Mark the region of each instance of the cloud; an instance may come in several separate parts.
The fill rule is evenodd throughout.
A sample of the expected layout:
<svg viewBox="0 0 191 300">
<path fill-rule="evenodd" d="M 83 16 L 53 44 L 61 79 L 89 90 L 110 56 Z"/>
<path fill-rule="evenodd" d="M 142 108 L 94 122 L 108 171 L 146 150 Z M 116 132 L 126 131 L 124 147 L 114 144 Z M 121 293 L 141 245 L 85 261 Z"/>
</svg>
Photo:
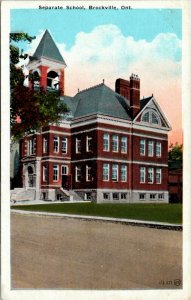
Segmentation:
<svg viewBox="0 0 191 300">
<path fill-rule="evenodd" d="M 71 96 L 77 93 L 78 88 L 81 90 L 100 83 L 105 79 L 105 84 L 114 89 L 116 79 L 121 78 L 128 79 L 131 73 L 138 74 L 141 80 L 141 96 L 149 96 L 153 93 L 156 99 L 164 110 L 174 130 L 179 130 L 181 125 L 181 41 L 174 33 L 159 33 L 153 40 L 149 42 L 145 40 L 136 40 L 130 36 L 125 36 L 119 28 L 111 23 L 107 25 L 102 25 L 95 27 L 90 33 L 80 32 L 76 35 L 74 44 L 68 51 L 65 44 L 56 43 L 67 64 L 65 79 L 65 86 L 66 94 Z M 37 46 L 42 35 L 38 35 L 30 50 L 35 50 L 35 46 Z"/>
</svg>

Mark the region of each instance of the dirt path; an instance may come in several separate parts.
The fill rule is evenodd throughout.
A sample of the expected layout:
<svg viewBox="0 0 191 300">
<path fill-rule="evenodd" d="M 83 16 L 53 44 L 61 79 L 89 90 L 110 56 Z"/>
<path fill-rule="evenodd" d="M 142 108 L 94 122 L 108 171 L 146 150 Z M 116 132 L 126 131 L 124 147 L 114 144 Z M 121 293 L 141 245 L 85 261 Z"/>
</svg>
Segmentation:
<svg viewBox="0 0 191 300">
<path fill-rule="evenodd" d="M 12 288 L 57 288 L 88 289 L 123 289 L 146 288 L 181 288 L 174 283 L 174 280 L 182 279 L 182 271 L 181 267 L 182 255 L 182 232 L 145 228 L 112 223 L 48 217 L 42 216 L 31 216 L 12 214 L 11 219 L 11 250 L 12 284 Z"/>
</svg>

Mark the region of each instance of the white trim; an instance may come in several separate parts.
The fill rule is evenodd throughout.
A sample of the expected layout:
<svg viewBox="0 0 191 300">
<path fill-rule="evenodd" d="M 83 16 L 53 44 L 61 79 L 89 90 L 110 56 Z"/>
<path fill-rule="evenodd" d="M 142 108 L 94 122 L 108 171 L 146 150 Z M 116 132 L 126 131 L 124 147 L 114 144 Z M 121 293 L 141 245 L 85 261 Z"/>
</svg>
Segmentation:
<svg viewBox="0 0 191 300">
<path fill-rule="evenodd" d="M 133 125 L 133 127 L 134 129 L 147 131 L 149 132 L 153 132 L 163 134 L 165 134 L 164 131 L 167 132 L 171 130 L 171 129 L 163 127 L 159 129 L 157 128 L 151 127 L 151 126 L 149 123 L 146 127 L 145 123 L 144 125 L 142 124 L 137 124 L 139 123 Z M 144 130 L 143 128 L 144 126 Z"/>
<path fill-rule="evenodd" d="M 102 168 L 102 181 L 105 182 L 109 182 L 110 180 L 110 164 L 108 163 L 103 163 Z M 104 169 L 104 164 L 107 165 L 108 174 L 107 175 L 108 179 L 104 179 L 103 176 L 104 178 L 104 171 L 103 173 Z"/>
<path fill-rule="evenodd" d="M 42 157 L 42 161 L 48 160 L 46 161 L 48 161 L 52 159 L 54 160 L 54 158 L 58 159 L 62 159 L 63 160 L 64 159 L 65 161 L 65 159 L 70 161 L 71 159 L 71 157 L 67 156 L 69 157 L 63 156 L 55 156 L 57 157 L 51 156 L 42 156 L 41 159 Z"/>
<path fill-rule="evenodd" d="M 35 60 L 29 63 L 28 66 L 29 70 L 34 69 L 32 68 L 36 68 L 42 65 L 45 66 L 50 67 L 50 66 L 55 69 L 61 69 L 66 68 L 66 64 L 63 62 L 59 62 L 50 58 L 46 59 L 45 57 L 41 56 L 41 58 L 37 60 Z"/>
<path fill-rule="evenodd" d="M 45 160 L 43 161 L 42 159 L 42 162 L 47 162 L 60 163 L 64 163 L 69 164 L 70 162 L 71 161 L 59 160 L 54 159 L 56 160 L 52 159 L 49 159 L 51 160 Z"/>
<path fill-rule="evenodd" d="M 62 154 L 67 154 L 68 152 L 68 137 L 62 136 L 61 139 L 61 150 Z M 63 152 L 62 149 L 63 142 L 63 138 L 65 138 L 66 148 L 66 152 Z"/>
<path fill-rule="evenodd" d="M 146 194 L 155 193 L 159 194 L 164 193 L 168 193 L 168 190 L 140 190 L 142 189 L 138 190 L 133 190 L 135 189 L 131 190 L 131 191 L 141 193 L 148 193 Z"/>
<path fill-rule="evenodd" d="M 49 131 L 45 131 L 41 132 L 42 135 L 45 134 L 51 133 L 60 135 L 64 136 L 65 135 L 69 136 L 72 134 L 70 133 L 65 132 L 54 130 L 47 130 Z M 56 126 L 59 127 L 61 126 Z"/>
<path fill-rule="evenodd" d="M 117 118 L 109 116 L 102 115 L 96 114 L 91 114 L 93 115 L 82 116 L 84 117 L 73 119 L 72 121 L 71 128 L 75 128 L 81 126 L 87 125 L 99 122 L 102 123 L 112 125 L 116 126 L 116 122 L 119 126 L 130 128 L 131 128 L 132 124 L 132 121 L 124 119 Z M 78 124 L 81 123 L 80 125 Z M 115 125 L 114 124 L 115 122 Z"/>
<path fill-rule="evenodd" d="M 153 102 L 156 106 L 161 116 L 168 127 L 167 129 L 166 127 L 166 130 L 171 130 L 172 128 L 167 118 L 157 102 L 153 96 L 149 101 L 144 107 L 138 114 L 134 120 L 133 121 L 134 124 L 142 113 L 143 115 L 143 112 L 147 109 L 151 102 Z M 164 129 L 165 131 L 165 128 L 163 128 Z"/>
<path fill-rule="evenodd" d="M 70 162 L 72 163 L 76 163 L 80 162 L 93 161 L 97 160 L 101 161 L 112 162 L 110 163 L 115 162 L 124 163 L 129 164 L 127 163 L 138 164 L 142 164 L 143 166 L 146 165 L 155 166 L 159 166 L 168 167 L 168 164 L 164 164 L 155 162 L 136 161 L 120 159 L 109 158 L 101 157 L 98 157 L 94 158 L 84 159 L 74 160 Z"/>
<path fill-rule="evenodd" d="M 61 175 L 68 175 L 68 165 L 64 164 L 62 164 L 61 167 Z M 67 169 L 66 174 L 63 174 L 62 170 L 64 166 L 65 168 L 66 166 L 66 171 Z"/>
</svg>

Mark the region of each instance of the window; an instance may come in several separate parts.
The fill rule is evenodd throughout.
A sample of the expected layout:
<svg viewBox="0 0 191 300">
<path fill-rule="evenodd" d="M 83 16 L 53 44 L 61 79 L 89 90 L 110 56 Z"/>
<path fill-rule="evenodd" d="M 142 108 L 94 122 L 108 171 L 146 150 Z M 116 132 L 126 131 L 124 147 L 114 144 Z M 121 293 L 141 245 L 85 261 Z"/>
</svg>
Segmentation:
<svg viewBox="0 0 191 300">
<path fill-rule="evenodd" d="M 150 194 L 150 199 L 155 199 L 156 198 L 156 194 Z"/>
<path fill-rule="evenodd" d="M 47 170 L 48 172 L 47 167 L 45 164 L 43 167 L 43 181 L 47 181 L 48 177 L 48 173 Z"/>
<path fill-rule="evenodd" d="M 154 169 L 152 168 L 148 168 L 148 183 L 153 183 L 154 181 Z"/>
<path fill-rule="evenodd" d="M 58 177 L 59 173 L 59 166 L 58 165 L 54 165 L 53 168 L 53 181 L 58 181 L 59 175 Z"/>
<path fill-rule="evenodd" d="M 121 200 L 126 200 L 127 198 L 127 193 L 121 193 Z"/>
<path fill-rule="evenodd" d="M 154 142 L 153 141 L 149 141 L 148 144 L 148 155 L 149 157 L 153 157 L 154 153 Z"/>
<path fill-rule="evenodd" d="M 86 139 L 86 150 L 87 152 L 91 152 L 93 150 L 92 143 L 92 137 L 87 136 Z"/>
<path fill-rule="evenodd" d="M 54 152 L 58 153 L 59 151 L 59 137 L 56 137 L 55 135 L 54 140 Z"/>
<path fill-rule="evenodd" d="M 109 164 L 104 163 L 103 166 L 103 179 L 104 181 L 108 181 L 109 179 Z"/>
<path fill-rule="evenodd" d="M 81 166 L 76 166 L 76 175 L 75 173 L 76 177 L 75 175 L 76 182 L 79 182 L 81 179 Z"/>
<path fill-rule="evenodd" d="M 114 152 L 118 152 L 118 136 L 117 135 L 113 135 L 112 138 L 112 151 Z"/>
<path fill-rule="evenodd" d="M 105 151 L 109 151 L 109 134 L 103 134 L 103 150 Z"/>
<path fill-rule="evenodd" d="M 87 165 L 86 166 L 86 181 L 91 181 L 92 177 L 91 176 L 91 167 Z"/>
<path fill-rule="evenodd" d="M 43 153 L 47 153 L 48 144 L 48 140 L 47 137 L 44 137 L 43 140 Z"/>
<path fill-rule="evenodd" d="M 89 192 L 85 193 L 85 200 L 91 200 L 91 194 L 92 193 Z"/>
<path fill-rule="evenodd" d="M 162 178 L 162 172 L 161 168 L 156 168 L 156 182 L 157 184 L 161 184 Z"/>
<path fill-rule="evenodd" d="M 113 200 L 119 200 L 119 193 L 113 193 Z"/>
<path fill-rule="evenodd" d="M 118 181 L 118 165 L 117 164 L 113 164 L 112 167 L 112 181 Z"/>
<path fill-rule="evenodd" d="M 164 198 L 164 194 L 162 193 L 160 194 L 158 194 L 158 198 L 159 200 L 163 200 Z"/>
<path fill-rule="evenodd" d="M 127 137 L 121 137 L 121 152 L 123 153 L 127 153 Z"/>
<path fill-rule="evenodd" d="M 126 182 L 127 180 L 127 166 L 125 165 L 121 165 L 121 180 L 122 182 Z"/>
<path fill-rule="evenodd" d="M 157 157 L 161 157 L 162 149 L 162 147 L 161 142 L 156 142 L 156 155 Z"/>
<path fill-rule="evenodd" d="M 146 196 L 144 193 L 140 193 L 142 194 L 139 194 L 139 199 L 141 200 L 145 200 Z"/>
<path fill-rule="evenodd" d="M 103 199 L 106 200 L 110 200 L 110 194 L 108 193 L 103 193 Z"/>
<path fill-rule="evenodd" d="M 140 183 L 145 183 L 145 176 L 146 172 L 145 167 L 140 167 Z"/>
<path fill-rule="evenodd" d="M 62 175 L 68 175 L 68 166 L 66 165 L 62 165 Z"/>
<path fill-rule="evenodd" d="M 145 140 L 141 139 L 140 142 L 140 155 L 145 155 Z"/>
<path fill-rule="evenodd" d="M 149 112 L 148 112 L 144 114 L 142 118 L 142 121 L 145 122 L 149 122 Z"/>
<path fill-rule="evenodd" d="M 81 139 L 77 138 L 76 139 L 76 153 L 81 153 Z"/>
<path fill-rule="evenodd" d="M 156 115 L 157 114 L 151 113 L 151 123 L 156 124 L 158 124 L 159 123 L 158 118 Z"/>
<path fill-rule="evenodd" d="M 62 153 L 66 154 L 67 152 L 67 146 L 68 142 L 67 144 L 67 138 L 66 137 L 62 137 Z"/>
<path fill-rule="evenodd" d="M 34 139 L 33 138 L 29 140 L 28 143 L 28 155 L 33 155 L 34 153 Z"/>
<path fill-rule="evenodd" d="M 147 111 L 147 113 L 146 111 L 142 117 L 142 121 L 148 123 L 149 123 L 157 125 L 161 124 L 159 117 L 155 112 L 151 111 Z"/>
</svg>

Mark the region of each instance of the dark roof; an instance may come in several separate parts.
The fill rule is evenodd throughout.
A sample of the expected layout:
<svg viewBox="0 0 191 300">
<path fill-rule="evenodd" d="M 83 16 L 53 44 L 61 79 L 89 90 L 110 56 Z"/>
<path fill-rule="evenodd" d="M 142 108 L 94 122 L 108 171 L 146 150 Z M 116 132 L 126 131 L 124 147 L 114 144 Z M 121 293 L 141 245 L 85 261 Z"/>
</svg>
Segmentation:
<svg viewBox="0 0 191 300">
<path fill-rule="evenodd" d="M 144 106 L 145 108 L 145 106 L 153 97 L 154 96 L 149 96 L 151 97 L 144 98 L 140 100 L 140 110 L 144 109 L 143 108 Z"/>
<path fill-rule="evenodd" d="M 93 114 L 100 114 L 124 119 L 131 120 L 129 113 L 129 101 L 122 96 L 112 90 L 104 84 L 100 84 L 89 89 L 78 92 L 73 98 L 64 96 L 60 98 L 65 102 L 68 108 L 72 113 L 75 118 L 81 117 Z"/>
<path fill-rule="evenodd" d="M 49 32 L 46 30 L 35 52 L 32 58 L 33 59 L 37 59 L 41 57 L 45 57 L 65 64 L 66 65 L 64 60 L 58 49 Z"/>
</svg>

